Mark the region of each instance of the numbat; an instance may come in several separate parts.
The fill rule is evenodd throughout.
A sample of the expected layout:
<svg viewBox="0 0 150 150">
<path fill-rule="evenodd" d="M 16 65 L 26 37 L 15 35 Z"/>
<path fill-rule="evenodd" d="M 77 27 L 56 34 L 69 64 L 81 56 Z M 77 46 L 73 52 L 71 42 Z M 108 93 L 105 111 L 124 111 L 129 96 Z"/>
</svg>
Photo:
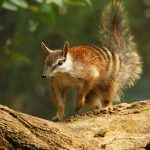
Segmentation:
<svg viewBox="0 0 150 150">
<path fill-rule="evenodd" d="M 65 42 L 63 49 L 57 50 L 51 50 L 42 42 L 42 47 L 47 56 L 45 61 L 45 65 L 43 73 L 42 78 L 48 78 L 51 82 L 51 87 L 53 98 L 55 102 L 57 109 L 56 116 L 52 119 L 55 121 L 61 120 L 64 116 L 64 106 L 63 101 L 66 88 L 73 88 L 77 89 L 76 110 L 79 111 L 85 104 L 89 104 L 93 109 L 99 107 L 98 102 L 101 101 L 103 107 L 109 108 L 113 101 L 121 96 L 122 91 L 124 88 L 133 86 L 136 80 L 139 79 L 142 72 L 142 67 L 140 58 L 136 50 L 136 45 L 131 34 L 129 29 L 125 11 L 123 5 L 119 2 L 115 1 L 111 1 L 106 7 L 103 12 L 101 21 L 100 32 L 100 39 L 102 46 L 100 47 L 83 45 L 81 46 L 69 47 L 69 42 Z"/>
</svg>

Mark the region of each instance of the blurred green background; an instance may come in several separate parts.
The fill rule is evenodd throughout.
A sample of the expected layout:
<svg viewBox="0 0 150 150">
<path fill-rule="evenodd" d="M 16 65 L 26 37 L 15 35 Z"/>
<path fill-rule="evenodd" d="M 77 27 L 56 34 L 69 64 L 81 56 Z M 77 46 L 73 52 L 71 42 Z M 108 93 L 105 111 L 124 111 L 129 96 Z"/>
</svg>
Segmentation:
<svg viewBox="0 0 150 150">
<path fill-rule="evenodd" d="M 70 46 L 81 45 L 79 44 L 99 45 L 98 32 L 100 20 L 100 15 L 103 8 L 108 2 L 108 0 L 35 0 L 1 0 L 0 3 L 0 103 L 8 106 L 13 109 L 48 119 L 54 115 L 55 108 L 50 96 L 49 84 L 48 81 L 41 78 L 42 70 L 44 63 L 45 56 L 40 45 L 41 41 L 43 41 L 52 49 L 57 49 L 62 48 L 64 41 L 67 40 L 70 42 Z M 128 12 L 130 25 L 138 45 L 139 52 L 143 60 L 144 71 L 141 80 L 136 83 L 135 87 L 132 88 L 125 91 L 124 97 L 122 99 L 123 102 L 130 102 L 150 98 L 150 0 L 131 0 L 133 1 L 122 0 Z M 70 114 L 74 108 L 74 101 L 72 97 L 74 97 L 72 91 L 69 94 L 67 104 L 66 113 Z"/>
</svg>

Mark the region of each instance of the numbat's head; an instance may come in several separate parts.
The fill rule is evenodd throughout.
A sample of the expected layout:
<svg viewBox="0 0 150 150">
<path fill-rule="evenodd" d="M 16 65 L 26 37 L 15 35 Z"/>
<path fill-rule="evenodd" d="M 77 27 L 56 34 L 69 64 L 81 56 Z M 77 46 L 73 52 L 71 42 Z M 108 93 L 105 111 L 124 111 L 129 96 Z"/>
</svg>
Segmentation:
<svg viewBox="0 0 150 150">
<path fill-rule="evenodd" d="M 62 73 L 61 72 L 63 73 L 66 69 L 65 70 L 66 66 L 67 55 L 69 47 L 69 42 L 66 41 L 64 44 L 64 45 L 63 49 L 59 50 L 54 50 L 54 51 L 49 49 L 43 42 L 41 43 L 43 50 L 47 55 L 47 56 L 45 60 L 45 64 L 42 76 L 42 78 L 49 78 L 53 76 L 58 73 Z"/>
</svg>

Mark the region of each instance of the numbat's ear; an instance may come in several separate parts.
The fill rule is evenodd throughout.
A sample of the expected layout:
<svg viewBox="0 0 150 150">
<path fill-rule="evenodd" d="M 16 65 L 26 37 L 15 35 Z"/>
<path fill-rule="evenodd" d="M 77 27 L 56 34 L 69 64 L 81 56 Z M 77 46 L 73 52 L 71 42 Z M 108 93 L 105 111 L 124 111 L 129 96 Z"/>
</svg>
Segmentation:
<svg viewBox="0 0 150 150">
<path fill-rule="evenodd" d="M 63 55 L 65 58 L 68 52 L 69 46 L 69 42 L 67 41 L 65 41 L 63 49 Z"/>
<path fill-rule="evenodd" d="M 51 50 L 42 42 L 41 44 L 42 46 L 43 51 L 48 55 L 49 54 L 53 51 Z"/>
</svg>

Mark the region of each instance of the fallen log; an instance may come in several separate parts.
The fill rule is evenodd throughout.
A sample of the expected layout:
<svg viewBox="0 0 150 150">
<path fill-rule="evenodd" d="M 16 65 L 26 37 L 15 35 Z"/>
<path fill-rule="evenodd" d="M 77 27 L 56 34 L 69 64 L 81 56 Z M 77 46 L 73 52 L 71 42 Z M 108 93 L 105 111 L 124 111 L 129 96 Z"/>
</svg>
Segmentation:
<svg viewBox="0 0 150 150">
<path fill-rule="evenodd" d="M 131 149 L 139 150 L 150 149 L 150 100 L 146 100 L 130 104 L 122 104 L 114 105 L 112 110 L 105 110 L 93 111 L 78 115 L 65 119 L 61 122 L 54 122 L 46 120 L 12 110 L 5 106 L 0 105 L 0 149 L 30 149 L 53 150 L 65 149 L 68 150 L 99 150 L 103 149 L 108 150 L 127 150 Z"/>
</svg>

